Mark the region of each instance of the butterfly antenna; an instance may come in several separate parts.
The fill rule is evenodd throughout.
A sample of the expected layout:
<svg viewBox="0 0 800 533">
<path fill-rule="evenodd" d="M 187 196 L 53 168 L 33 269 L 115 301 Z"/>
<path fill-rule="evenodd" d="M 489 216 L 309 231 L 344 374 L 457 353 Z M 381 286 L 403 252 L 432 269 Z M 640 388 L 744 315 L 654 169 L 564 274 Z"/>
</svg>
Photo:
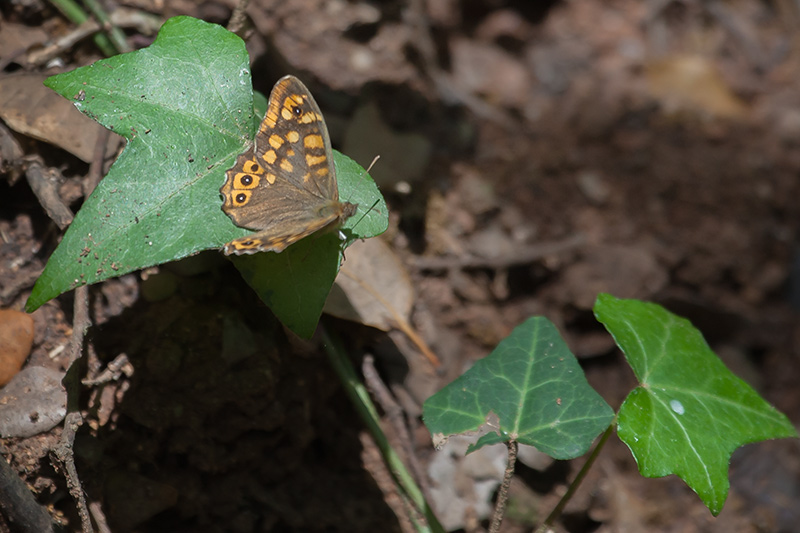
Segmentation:
<svg viewBox="0 0 800 533">
<path fill-rule="evenodd" d="M 380 158 L 380 155 L 376 155 L 369 166 L 366 170 L 366 171 L 364 172 L 368 174 L 373 167 Z"/>
<path fill-rule="evenodd" d="M 378 198 L 371 206 L 368 210 L 366 210 L 362 216 L 357 220 L 355 224 L 353 224 L 352 228 L 355 228 L 371 211 L 379 202 Z M 380 155 L 376 155 L 368 167 L 361 175 L 368 174 L 373 167 L 380 158 Z"/>
<path fill-rule="evenodd" d="M 355 228 L 371 211 L 379 202 L 379 198 L 378 200 L 375 200 L 375 201 L 367 211 L 357 220 L 355 224 L 353 224 L 352 228 Z"/>
</svg>

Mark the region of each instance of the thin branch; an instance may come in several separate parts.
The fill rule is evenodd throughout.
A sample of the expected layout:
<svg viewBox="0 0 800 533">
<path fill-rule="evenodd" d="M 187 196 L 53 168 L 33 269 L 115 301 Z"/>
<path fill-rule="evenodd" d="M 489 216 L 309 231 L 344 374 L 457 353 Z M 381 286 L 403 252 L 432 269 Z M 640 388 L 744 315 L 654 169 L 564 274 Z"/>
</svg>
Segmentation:
<svg viewBox="0 0 800 533">
<path fill-rule="evenodd" d="M 420 489 L 394 449 L 390 445 L 380 425 L 377 411 L 369 396 L 368 392 L 356 375 L 355 371 L 349 359 L 345 353 L 338 338 L 334 336 L 330 330 L 321 325 L 321 329 L 327 354 L 354 407 L 372 435 L 386 462 L 392 474 L 404 492 L 427 522 L 427 527 L 435 533 L 444 531 L 433 512 Z"/>
<path fill-rule="evenodd" d="M 83 421 L 80 412 L 71 412 L 66 415 L 61 441 L 53 450 L 53 452 L 58 460 L 63 466 L 66 472 L 66 477 L 68 489 L 70 494 L 76 502 L 82 526 L 82 533 L 93 533 L 89 511 L 75 464 L 73 450 L 74 441 L 78 428 L 82 425 Z"/>
<path fill-rule="evenodd" d="M 46 509 L 37 502 L 27 485 L 10 466 L 3 457 L 0 457 L 0 511 L 5 518 L 14 527 L 14 531 L 22 533 L 48 533 L 53 532 L 52 520 Z"/>
<path fill-rule="evenodd" d="M 74 44 L 90 35 L 95 34 L 102 29 L 100 23 L 93 19 L 86 19 L 70 32 L 43 47 L 30 51 L 24 60 L 28 66 L 42 65 L 54 57 L 73 48 Z M 161 25 L 162 20 L 154 15 L 136 10 L 119 7 L 110 14 L 110 21 L 115 27 L 130 28 L 135 28 L 137 32 L 143 35 L 151 35 L 156 32 Z"/>
<path fill-rule="evenodd" d="M 79 286 L 75 291 L 73 330 L 72 336 L 70 340 L 69 367 L 63 382 L 67 392 L 67 414 L 60 443 L 54 448 L 53 452 L 60 463 L 65 467 L 68 490 L 76 503 L 81 521 L 83 533 L 93 533 L 90 515 L 77 470 L 74 459 L 73 446 L 76 433 L 83 421 L 79 408 L 79 402 L 81 386 L 79 368 L 85 334 L 91 324 L 88 309 L 88 286 Z"/>
<path fill-rule="evenodd" d="M 454 268 L 460 269 L 477 268 L 487 268 L 496 269 L 531 263 L 548 256 L 563 253 L 581 247 L 586 241 L 585 235 L 577 234 L 562 241 L 549 242 L 519 247 L 512 253 L 496 257 L 487 258 L 468 255 L 453 257 L 416 257 L 411 262 L 411 266 L 421 270 L 446 270 Z"/>
<path fill-rule="evenodd" d="M 103 128 L 100 132 L 97 137 L 92 159 L 86 179 L 84 183 L 84 195 L 87 199 L 99 183 L 103 176 L 103 169 L 105 157 L 106 146 L 110 137 L 111 131 Z"/>
<path fill-rule="evenodd" d="M 45 169 L 40 161 L 34 160 L 27 165 L 26 172 L 26 178 L 33 192 L 48 215 L 56 224 L 62 230 L 69 226 L 73 218 L 73 213 L 62 201 L 58 191 L 57 180 L 53 178 L 52 171 Z"/>
<path fill-rule="evenodd" d="M 498 492 L 497 499 L 489 530 L 489 533 L 497 533 L 504 518 L 508 501 L 508 493 L 514 473 L 518 450 L 518 445 L 517 441 L 513 440 L 506 443 L 508 450 L 508 459 L 502 483 Z"/>
<path fill-rule="evenodd" d="M 72 0 L 51 0 L 51 2 L 62 14 L 74 24 L 79 26 L 89 20 L 89 17 L 77 3 Z M 113 45 L 106 35 L 98 33 L 93 38 L 95 43 L 106 56 L 112 56 L 118 53 Z"/>
<path fill-rule="evenodd" d="M 233 12 L 227 27 L 228 30 L 238 34 L 243 27 L 246 19 L 246 10 L 250 0 L 239 0 Z"/>
<path fill-rule="evenodd" d="M 421 466 L 414 451 L 414 445 L 406 421 L 404 411 L 394 398 L 390 390 L 383 381 L 374 365 L 374 358 L 370 355 L 366 355 L 363 360 L 362 369 L 366 385 L 383 409 L 392 426 L 399 441 L 398 445 L 403 451 L 410 468 L 427 499 L 430 500 L 430 490 L 424 470 Z"/>
</svg>

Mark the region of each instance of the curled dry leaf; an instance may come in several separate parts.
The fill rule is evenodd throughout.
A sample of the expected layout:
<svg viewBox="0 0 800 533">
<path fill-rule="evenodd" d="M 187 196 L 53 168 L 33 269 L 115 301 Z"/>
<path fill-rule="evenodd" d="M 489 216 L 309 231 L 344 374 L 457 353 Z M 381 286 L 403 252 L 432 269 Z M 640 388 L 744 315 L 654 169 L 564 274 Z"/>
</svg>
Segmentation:
<svg viewBox="0 0 800 533">
<path fill-rule="evenodd" d="M 487 446 L 466 455 L 467 450 L 474 438 L 457 435 L 451 437 L 442 450 L 434 455 L 427 468 L 432 483 L 430 498 L 431 504 L 444 528 L 448 531 L 465 527 L 472 517 L 487 518 L 492 512 L 492 496 L 501 482 L 507 458 L 507 452 L 505 446 Z"/>
<path fill-rule="evenodd" d="M 402 322 L 408 322 L 414 295 L 411 282 L 405 268 L 389 247 L 379 239 L 371 239 L 353 244 L 349 249 L 334 287 L 325 304 L 324 311 L 328 314 L 374 327 L 383 331 L 387 331 L 396 327 Z"/>
<path fill-rule="evenodd" d="M 385 331 L 397 328 L 410 339 L 434 367 L 438 367 L 440 363 L 436 356 L 411 326 L 409 320 L 414 297 L 413 286 L 404 266 L 389 247 L 379 239 L 370 239 L 355 244 L 348 248 L 346 260 L 341 268 L 335 284 L 328 297 L 323 311 L 334 316 L 361 323 Z"/>
<path fill-rule="evenodd" d="M 11 129 L 23 134 L 55 145 L 71 153 L 85 162 L 91 162 L 98 137 L 104 128 L 79 112 L 72 104 L 42 84 L 46 76 L 35 73 L 23 73 L 0 77 L 0 116 Z M 111 134 L 107 142 L 107 152 L 112 150 L 119 144 L 119 137 Z"/>
</svg>

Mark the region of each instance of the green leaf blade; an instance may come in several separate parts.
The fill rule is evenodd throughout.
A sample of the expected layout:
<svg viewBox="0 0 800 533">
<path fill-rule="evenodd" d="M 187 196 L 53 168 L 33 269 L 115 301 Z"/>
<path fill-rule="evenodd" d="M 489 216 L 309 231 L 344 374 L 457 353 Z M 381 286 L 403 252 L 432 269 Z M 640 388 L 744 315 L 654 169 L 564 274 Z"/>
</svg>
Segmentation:
<svg viewBox="0 0 800 533">
<path fill-rule="evenodd" d="M 640 384 L 625 400 L 618 414 L 618 435 L 631 450 L 644 477 L 658 477 L 676 474 L 694 490 L 715 516 L 721 511 L 729 490 L 728 467 L 732 452 L 742 445 L 767 439 L 797 436 L 796 431 L 788 419 L 765 401 L 750 386 L 730 372 L 709 347 L 700 332 L 687 320 L 677 316 L 654 304 L 631 300 L 623 300 L 601 293 L 594 308 L 595 316 L 604 324 L 624 353 Z"/>
<path fill-rule="evenodd" d="M 585 453 L 596 436 L 606 428 L 613 418 L 614 412 L 589 385 L 579 365 L 552 323 L 542 317 L 534 317 L 521 324 L 487 357 L 479 361 L 467 372 L 427 400 L 423 407 L 423 418 L 431 434 L 450 435 L 475 431 L 494 416 L 500 421 L 496 431 L 482 436 L 473 449 L 489 444 L 513 440 L 533 446 L 557 459 L 570 459 Z"/>
<path fill-rule="evenodd" d="M 248 55 L 241 39 L 224 28 L 188 17 L 176 17 L 165 22 L 155 42 L 148 48 L 106 59 L 89 66 L 49 78 L 46 84 L 75 103 L 81 111 L 129 140 L 126 148 L 79 212 L 34 287 L 26 306 L 28 312 L 68 290 L 221 246 L 253 231 L 235 226 L 222 210 L 219 190 L 237 156 L 250 145 L 267 105 L 262 95 L 254 97 L 259 114 L 255 114 Z M 307 238 L 329 243 L 306 251 L 300 244 L 272 257 L 238 261 L 247 280 L 282 320 L 305 337 L 312 333 L 341 262 L 342 244 L 317 235 Z M 354 161 L 334 152 L 341 199 L 359 204 L 358 213 L 344 224 L 345 244 L 383 232 L 389 224 L 386 205 L 373 180 Z M 319 273 L 301 265 L 318 264 Z"/>
<path fill-rule="evenodd" d="M 148 48 L 106 59 L 80 69 L 49 78 L 45 84 L 74 101 L 81 111 L 129 140 L 126 148 L 76 216 L 34 288 L 26 307 L 30 312 L 53 297 L 71 289 L 186 256 L 203 249 L 216 247 L 230 235 L 232 224 L 220 209 L 219 188 L 236 156 L 244 150 L 253 131 L 253 109 L 247 53 L 241 40 L 223 28 L 187 17 L 177 17 L 166 22 L 154 43 Z"/>
<path fill-rule="evenodd" d="M 355 214 L 347 220 L 341 229 L 346 241 L 341 241 L 337 231 L 313 234 L 301 240 L 279 253 L 260 253 L 248 256 L 232 256 L 235 265 L 246 282 L 254 289 L 261 299 L 275 314 L 280 321 L 301 338 L 310 338 L 314 332 L 344 256 L 344 249 L 356 240 L 373 237 L 383 233 L 388 227 L 388 211 L 384 200 L 375 183 L 357 163 L 341 153 L 333 151 L 341 200 L 359 204 Z M 241 236 L 253 233 L 246 229 Z"/>
</svg>

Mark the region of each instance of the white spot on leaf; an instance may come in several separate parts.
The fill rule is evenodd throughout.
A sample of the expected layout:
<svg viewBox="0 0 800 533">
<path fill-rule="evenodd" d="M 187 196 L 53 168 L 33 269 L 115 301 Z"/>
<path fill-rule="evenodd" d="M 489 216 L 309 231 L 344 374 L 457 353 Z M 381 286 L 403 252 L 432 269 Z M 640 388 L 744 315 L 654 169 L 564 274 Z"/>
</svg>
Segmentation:
<svg viewBox="0 0 800 533">
<path fill-rule="evenodd" d="M 684 407 L 680 401 L 676 400 L 672 399 L 674 400 L 670 400 L 670 406 L 673 411 L 677 414 L 680 415 L 684 414 L 685 411 Z"/>
</svg>

